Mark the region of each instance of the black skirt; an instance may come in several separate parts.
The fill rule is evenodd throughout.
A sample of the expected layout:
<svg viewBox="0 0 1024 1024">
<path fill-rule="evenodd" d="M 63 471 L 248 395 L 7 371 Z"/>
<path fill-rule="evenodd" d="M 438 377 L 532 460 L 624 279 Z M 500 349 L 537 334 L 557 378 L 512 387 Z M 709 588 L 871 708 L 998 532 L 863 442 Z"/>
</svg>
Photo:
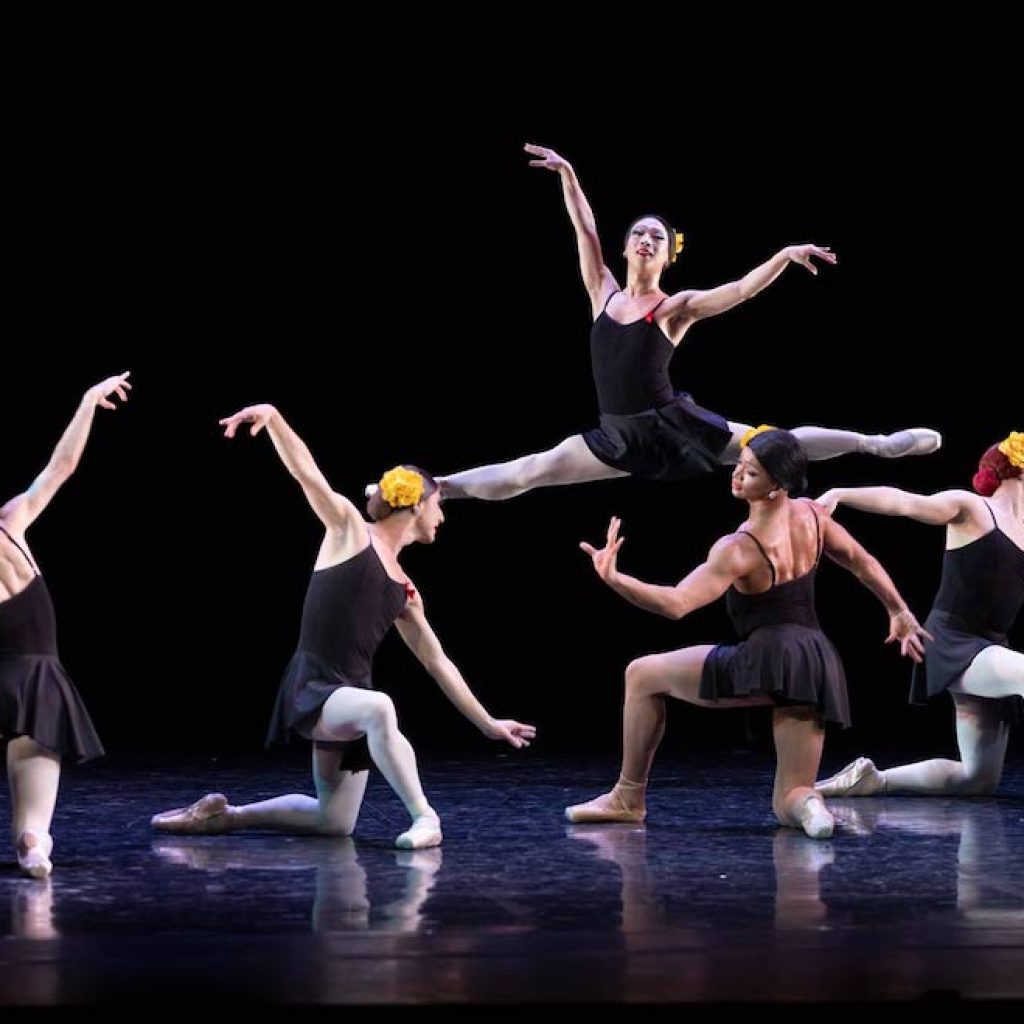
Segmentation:
<svg viewBox="0 0 1024 1024">
<path fill-rule="evenodd" d="M 349 741 L 327 741 L 313 738 L 312 733 L 319 719 L 324 703 L 340 687 L 353 686 L 363 689 L 374 689 L 370 680 L 349 680 L 341 675 L 313 653 L 300 650 L 293 655 L 280 683 L 266 740 L 266 747 L 288 743 L 297 738 L 311 741 L 318 748 L 336 751 L 340 754 L 339 770 L 355 772 L 368 770 L 373 765 L 365 736 Z"/>
<path fill-rule="evenodd" d="M 105 752 L 82 698 L 57 657 L 50 655 L 0 653 L 0 733 L 5 741 L 21 736 L 28 736 L 44 747 L 62 756 L 68 756 L 83 762 L 102 756 Z"/>
<path fill-rule="evenodd" d="M 733 437 L 727 422 L 722 416 L 698 405 L 688 393 L 677 393 L 673 401 L 661 407 L 630 415 L 601 413 L 599 426 L 581 435 L 591 452 L 603 463 L 638 477 L 666 481 L 685 480 L 708 474 L 721 467 L 719 457 Z"/>
<path fill-rule="evenodd" d="M 759 627 L 746 639 L 735 645 L 718 645 L 711 650 L 703 666 L 698 695 L 706 700 L 766 695 L 779 705 L 809 705 L 815 707 L 825 721 L 849 727 L 851 722 L 845 671 L 837 650 L 823 632 L 807 626 L 788 623 Z"/>
<path fill-rule="evenodd" d="M 1005 635 L 979 632 L 949 613 L 939 609 L 932 609 L 925 621 L 924 627 L 934 639 L 925 642 L 925 657 L 923 662 L 914 664 L 908 701 L 913 704 L 926 704 L 931 699 L 944 692 L 963 675 L 978 654 L 993 645 L 1008 646 L 1008 639 Z M 1000 699 L 1000 717 L 1014 726 L 1024 722 L 1024 701 L 1019 697 L 1011 696 Z"/>
</svg>

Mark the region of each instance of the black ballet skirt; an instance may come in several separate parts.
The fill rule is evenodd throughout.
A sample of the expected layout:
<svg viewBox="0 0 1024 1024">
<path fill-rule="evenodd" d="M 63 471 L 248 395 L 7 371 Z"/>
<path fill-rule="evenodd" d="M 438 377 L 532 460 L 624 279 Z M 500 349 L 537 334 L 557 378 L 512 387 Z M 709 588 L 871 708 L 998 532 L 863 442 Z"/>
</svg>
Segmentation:
<svg viewBox="0 0 1024 1024">
<path fill-rule="evenodd" d="M 733 436 L 725 418 L 697 404 L 689 393 L 674 391 L 667 369 L 676 349 L 653 318 L 654 310 L 639 320 L 628 324 L 617 323 L 604 309 L 592 325 L 590 342 L 592 371 L 599 405 L 599 425 L 581 435 L 591 452 L 603 463 L 639 477 L 666 481 L 690 479 L 720 469 L 720 456 Z"/>
<path fill-rule="evenodd" d="M 25 589 L 0 604 L 0 735 L 7 741 L 19 736 L 28 736 L 44 747 L 58 754 L 83 762 L 102 756 L 105 752 L 82 699 L 60 661 L 57 648 L 55 615 L 51 597 L 42 576 L 38 572 Z"/>
<path fill-rule="evenodd" d="M 340 686 L 373 689 L 372 662 L 378 646 L 407 603 L 406 587 L 389 576 L 371 542 L 367 547 L 344 562 L 313 572 L 305 596 L 298 644 L 280 682 L 266 741 L 267 747 L 299 738 L 310 740 L 325 702 Z M 314 740 L 315 746 L 341 752 L 340 768 L 349 771 L 365 771 L 373 765 L 364 736 L 351 742 Z"/>
<path fill-rule="evenodd" d="M 709 701 L 766 694 L 778 705 L 813 705 L 825 721 L 849 727 L 851 723 L 846 676 L 839 653 L 821 629 L 815 609 L 816 564 L 809 572 L 757 594 L 744 594 L 731 587 L 726 596 L 727 611 L 741 642 L 714 646 L 704 662 L 698 696 Z"/>
<path fill-rule="evenodd" d="M 1008 633 L 1024 605 L 1024 553 L 999 527 L 989 506 L 995 529 L 966 545 L 945 551 L 939 589 L 932 608 L 923 625 L 934 639 L 925 642 L 925 661 L 914 666 L 910 691 L 910 703 L 922 704 L 941 693 L 960 678 L 980 652 L 993 645 L 1008 646 Z M 1004 720 L 1015 723 L 1024 721 L 1024 702 L 1017 696 L 1001 699 Z"/>
</svg>

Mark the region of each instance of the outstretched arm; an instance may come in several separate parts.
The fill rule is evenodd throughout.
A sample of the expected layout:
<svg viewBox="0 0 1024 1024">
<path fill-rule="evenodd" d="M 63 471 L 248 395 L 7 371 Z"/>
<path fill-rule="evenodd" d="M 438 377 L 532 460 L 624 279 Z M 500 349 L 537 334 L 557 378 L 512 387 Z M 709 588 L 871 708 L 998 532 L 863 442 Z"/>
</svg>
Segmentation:
<svg viewBox="0 0 1024 1024">
<path fill-rule="evenodd" d="M 311 507 L 328 530 L 347 530 L 356 522 L 363 522 L 359 512 L 349 500 L 332 489 L 314 460 L 307 446 L 284 419 L 276 408 L 269 404 L 260 404 L 247 407 L 234 414 L 219 421 L 227 438 L 234 438 L 238 427 L 246 423 L 250 424 L 249 436 L 255 436 L 265 427 L 282 462 L 301 487 Z"/>
<path fill-rule="evenodd" d="M 675 586 L 650 584 L 619 571 L 617 567 L 617 555 L 626 538 L 618 536 L 621 520 L 613 516 L 608 527 L 605 548 L 597 549 L 585 541 L 580 543 L 581 549 L 591 556 L 595 571 L 615 592 L 636 606 L 668 618 L 678 619 L 720 598 L 733 582 L 751 571 L 754 559 L 747 545 L 740 544 L 735 534 L 720 538 L 712 547 L 706 561 L 692 571 Z"/>
<path fill-rule="evenodd" d="M 113 394 L 125 402 L 132 387 L 128 380 L 129 372 L 108 377 L 85 392 L 75 413 L 54 450 L 46 466 L 26 491 L 7 502 L 0 511 L 0 516 L 15 532 L 23 533 L 48 505 L 60 487 L 76 469 L 90 435 L 97 405 L 110 410 L 118 408 L 112 398 Z"/>
<path fill-rule="evenodd" d="M 557 172 L 561 180 L 564 202 L 576 234 L 581 275 L 591 301 L 595 317 L 602 308 L 607 294 L 618 287 L 612 274 L 605 264 L 592 210 L 570 163 L 549 148 L 526 143 L 523 150 L 538 158 L 529 162 L 530 167 L 540 167 Z"/>
<path fill-rule="evenodd" d="M 973 495 L 961 490 L 951 490 L 929 495 L 922 495 L 889 486 L 874 487 L 832 488 L 815 500 L 831 514 L 839 504 L 861 510 L 891 516 L 904 516 L 932 525 L 956 525 L 965 521 L 970 515 Z"/>
<path fill-rule="evenodd" d="M 880 600 L 889 615 L 890 626 L 885 643 L 899 641 L 902 654 L 917 662 L 923 661 L 923 638 L 933 639 L 920 625 L 881 563 L 873 556 L 842 527 L 832 519 L 819 515 L 824 551 L 831 559 L 849 571 Z"/>
<path fill-rule="evenodd" d="M 504 740 L 516 748 L 528 746 L 537 733 L 535 727 L 512 720 L 497 720 L 490 715 L 475 696 L 457 667 L 447 655 L 426 618 L 422 598 L 417 589 L 396 622 L 396 628 L 406 644 L 456 708 L 489 738 Z"/>
<path fill-rule="evenodd" d="M 685 290 L 672 295 L 662 306 L 664 313 L 674 318 L 689 322 L 720 314 L 752 298 L 777 279 L 790 263 L 797 263 L 805 267 L 813 274 L 817 275 L 817 267 L 813 262 L 813 258 L 818 258 L 829 264 L 836 263 L 836 257 L 829 247 L 822 247 L 811 244 L 786 246 L 768 260 L 739 279 L 708 290 Z"/>
</svg>

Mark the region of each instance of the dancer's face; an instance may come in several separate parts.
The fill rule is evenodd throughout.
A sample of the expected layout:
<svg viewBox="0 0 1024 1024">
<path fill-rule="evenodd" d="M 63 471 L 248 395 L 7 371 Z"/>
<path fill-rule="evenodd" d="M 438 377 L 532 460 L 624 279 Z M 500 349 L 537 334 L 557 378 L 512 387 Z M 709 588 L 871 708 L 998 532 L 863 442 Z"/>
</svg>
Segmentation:
<svg viewBox="0 0 1024 1024">
<path fill-rule="evenodd" d="M 417 540 L 422 543 L 433 543 L 436 538 L 437 530 L 445 518 L 441 503 L 440 490 L 438 489 L 420 503 L 417 519 Z"/>
<path fill-rule="evenodd" d="M 741 452 L 731 478 L 731 489 L 734 496 L 743 500 L 752 501 L 765 498 L 770 491 L 779 487 L 764 469 L 749 448 L 745 447 Z"/>
<path fill-rule="evenodd" d="M 663 267 L 669 263 L 668 243 L 669 237 L 664 225 L 655 218 L 644 217 L 637 221 L 631 228 L 627 239 L 625 255 L 627 259 L 637 261 L 645 266 Z"/>
</svg>

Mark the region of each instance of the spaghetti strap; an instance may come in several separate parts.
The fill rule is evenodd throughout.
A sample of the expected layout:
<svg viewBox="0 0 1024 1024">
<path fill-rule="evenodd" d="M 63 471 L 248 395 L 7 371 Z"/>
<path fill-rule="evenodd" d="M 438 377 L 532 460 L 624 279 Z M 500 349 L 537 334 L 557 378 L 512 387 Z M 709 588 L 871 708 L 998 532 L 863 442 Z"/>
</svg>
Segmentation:
<svg viewBox="0 0 1024 1024">
<path fill-rule="evenodd" d="M 815 565 L 816 567 L 819 563 L 823 547 L 823 542 L 821 536 L 820 525 L 818 519 L 818 515 L 812 508 L 811 513 L 815 524 L 816 534 L 816 551 Z"/>
<path fill-rule="evenodd" d="M 995 516 L 990 504 L 982 499 L 984 503 L 988 509 L 992 518 L 994 526 L 999 529 L 998 523 Z"/>
<path fill-rule="evenodd" d="M 605 312 L 610 301 L 612 297 L 616 294 L 618 294 L 621 289 L 615 289 L 610 293 L 605 302 L 601 312 Z"/>
<path fill-rule="evenodd" d="M 762 544 L 754 534 L 748 531 L 740 529 L 737 533 L 745 535 L 754 541 L 771 570 L 772 578 L 772 587 L 774 588 L 776 584 L 776 571 L 774 565 L 768 556 L 765 549 Z"/>
<path fill-rule="evenodd" d="M 0 526 L 0 530 L 19 551 L 33 570 L 34 575 L 39 576 L 41 573 L 33 560 L 24 549 L 3 526 Z"/>
</svg>

